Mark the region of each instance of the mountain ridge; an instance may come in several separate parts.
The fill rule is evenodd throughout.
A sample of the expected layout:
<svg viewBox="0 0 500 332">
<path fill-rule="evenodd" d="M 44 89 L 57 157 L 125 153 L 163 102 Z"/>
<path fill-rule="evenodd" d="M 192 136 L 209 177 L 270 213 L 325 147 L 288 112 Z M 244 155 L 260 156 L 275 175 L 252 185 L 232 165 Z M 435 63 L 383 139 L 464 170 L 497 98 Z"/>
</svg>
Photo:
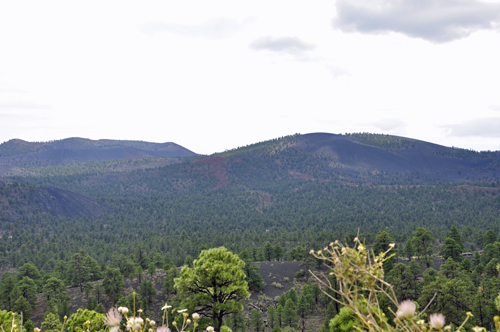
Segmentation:
<svg viewBox="0 0 500 332">
<path fill-rule="evenodd" d="M 124 140 L 116 140 L 104 139 L 94 140 L 83 138 L 73 137 L 60 140 L 45 142 L 30 142 L 19 139 L 13 139 L 0 144 L 0 163 L 2 160 L 31 159 L 38 159 L 53 160 L 54 164 L 69 163 L 75 160 L 82 162 L 101 160 L 153 157 L 179 157 L 196 156 L 197 154 L 173 142 L 155 143 L 142 141 Z"/>
</svg>

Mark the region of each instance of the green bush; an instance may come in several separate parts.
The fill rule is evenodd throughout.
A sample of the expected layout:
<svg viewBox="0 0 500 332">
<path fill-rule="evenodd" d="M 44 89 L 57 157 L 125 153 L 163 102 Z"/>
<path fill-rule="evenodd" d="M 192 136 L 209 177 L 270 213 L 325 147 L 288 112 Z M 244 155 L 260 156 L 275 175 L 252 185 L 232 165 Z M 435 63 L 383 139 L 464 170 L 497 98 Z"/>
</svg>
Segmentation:
<svg viewBox="0 0 500 332">
<path fill-rule="evenodd" d="M 74 314 L 69 317 L 66 323 L 66 331 L 71 332 L 83 332 L 87 330 L 87 327 L 84 328 L 83 324 L 87 321 L 90 321 L 90 330 L 94 332 L 103 331 L 106 329 L 104 322 L 105 315 L 92 310 L 84 309 L 86 310 L 78 309 L 78 311 Z"/>
</svg>

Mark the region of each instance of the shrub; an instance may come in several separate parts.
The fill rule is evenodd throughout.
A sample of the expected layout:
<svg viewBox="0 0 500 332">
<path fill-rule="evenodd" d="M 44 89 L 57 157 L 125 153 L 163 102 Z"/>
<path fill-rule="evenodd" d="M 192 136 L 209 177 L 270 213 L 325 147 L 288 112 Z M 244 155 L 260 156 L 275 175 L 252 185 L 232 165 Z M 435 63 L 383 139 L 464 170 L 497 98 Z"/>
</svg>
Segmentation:
<svg viewBox="0 0 500 332">
<path fill-rule="evenodd" d="M 444 327 L 445 317 L 440 314 L 431 314 L 429 321 L 425 322 L 416 311 L 416 305 L 411 301 L 404 301 L 399 303 L 391 285 L 384 280 L 384 262 L 393 257 L 388 252 L 395 246 L 391 243 L 389 249 L 376 255 L 356 238 L 354 240 L 354 248 L 342 244 L 336 241 L 323 250 L 316 252 L 310 251 L 316 258 L 326 261 L 330 267 L 330 274 L 336 278 L 338 287 L 332 287 L 329 281 L 314 274 L 314 278 L 328 291 L 324 294 L 344 306 L 344 311 L 339 314 L 337 319 L 332 319 L 330 327 L 336 331 L 358 331 L 389 332 L 404 331 L 423 332 L 432 330 L 451 329 L 451 327 Z M 394 326 L 389 323 L 380 306 L 379 300 L 382 296 L 398 308 L 395 314 Z M 461 330 L 472 314 L 468 312 L 462 323 L 455 331 Z M 496 331 L 500 332 L 500 319 L 497 315 L 494 320 Z M 473 328 L 474 332 L 484 330 L 483 328 Z M 341 296 L 339 300 L 333 294 L 335 293 Z"/>
</svg>

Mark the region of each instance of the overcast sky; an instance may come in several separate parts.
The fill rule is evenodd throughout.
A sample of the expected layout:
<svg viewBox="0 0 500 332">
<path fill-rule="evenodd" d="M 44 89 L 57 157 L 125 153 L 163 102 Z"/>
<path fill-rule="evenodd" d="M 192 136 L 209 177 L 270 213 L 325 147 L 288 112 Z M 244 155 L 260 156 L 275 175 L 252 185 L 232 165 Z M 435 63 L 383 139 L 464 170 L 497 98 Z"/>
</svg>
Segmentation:
<svg viewBox="0 0 500 332">
<path fill-rule="evenodd" d="M 233 1 L 162 1 L 0 1 L 0 143 L 15 138 L 31 141 L 43 141 L 73 137 L 122 139 L 177 143 L 198 153 L 208 154 L 295 133 L 327 132 L 331 133 L 364 132 L 391 134 L 419 139 L 443 145 L 482 150 L 500 150 L 500 1 L 456 0 L 425 0 Z"/>
</svg>

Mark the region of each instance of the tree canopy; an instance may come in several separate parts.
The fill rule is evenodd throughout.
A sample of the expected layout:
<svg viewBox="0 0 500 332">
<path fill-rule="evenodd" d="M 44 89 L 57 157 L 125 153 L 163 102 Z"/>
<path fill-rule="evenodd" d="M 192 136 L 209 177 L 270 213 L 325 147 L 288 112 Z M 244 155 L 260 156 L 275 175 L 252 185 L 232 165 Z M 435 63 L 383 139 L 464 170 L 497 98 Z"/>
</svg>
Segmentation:
<svg viewBox="0 0 500 332">
<path fill-rule="evenodd" d="M 248 285 L 245 280 L 246 276 L 243 270 L 245 263 L 235 254 L 222 247 L 201 251 L 199 257 L 193 263 L 193 269 L 183 265 L 179 278 L 175 278 L 175 286 L 186 307 L 194 309 L 205 316 L 213 319 L 215 331 L 219 332 L 223 322 L 223 317 L 231 313 L 235 313 L 243 310 L 243 304 L 239 301 L 249 297 Z"/>
</svg>

